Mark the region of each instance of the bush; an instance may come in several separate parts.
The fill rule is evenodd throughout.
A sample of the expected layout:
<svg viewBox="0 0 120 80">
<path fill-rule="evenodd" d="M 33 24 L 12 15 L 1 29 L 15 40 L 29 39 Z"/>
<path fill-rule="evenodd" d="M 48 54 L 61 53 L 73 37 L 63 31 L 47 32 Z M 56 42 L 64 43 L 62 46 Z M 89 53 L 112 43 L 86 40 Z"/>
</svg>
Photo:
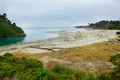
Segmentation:
<svg viewBox="0 0 120 80">
<path fill-rule="evenodd" d="M 82 73 L 78 72 L 74 75 L 76 76 L 76 80 L 86 80 L 86 75 L 85 74 L 81 72 Z"/>
<path fill-rule="evenodd" d="M 14 67 L 14 65 L 13 67 L 10 63 L 0 62 L 0 78 L 3 78 L 7 76 L 8 77 L 13 77 L 16 71 Z"/>
<path fill-rule="evenodd" d="M 120 34 L 120 32 L 116 32 L 116 34 Z"/>
<path fill-rule="evenodd" d="M 115 65 L 116 65 L 120 64 L 120 54 L 115 54 L 117 55 L 111 56 L 110 61 Z"/>
<path fill-rule="evenodd" d="M 112 70 L 111 75 L 111 79 L 114 80 L 120 80 L 120 54 L 118 54 L 113 56 L 112 56 L 110 60 L 115 66 L 116 67 Z"/>
<path fill-rule="evenodd" d="M 26 68 L 43 68 L 43 66 L 42 62 L 39 61 L 35 59 L 29 58 L 31 59 L 25 59 L 23 63 Z"/>
<path fill-rule="evenodd" d="M 42 78 L 40 69 L 35 69 L 37 68 L 33 69 L 29 69 L 25 70 L 26 71 L 21 74 L 19 73 L 17 74 L 21 76 L 16 76 L 21 80 L 41 80 Z"/>
<path fill-rule="evenodd" d="M 61 73 L 65 71 L 65 68 L 64 67 L 57 64 L 58 65 L 55 65 L 53 69 L 51 70 L 55 72 Z"/>
<path fill-rule="evenodd" d="M 112 70 L 111 75 L 112 80 L 120 80 L 120 64 L 119 64 Z"/>
<path fill-rule="evenodd" d="M 97 79 L 100 80 L 111 80 L 111 78 L 110 77 L 105 75 L 106 74 L 102 74 L 98 76 Z"/>
<path fill-rule="evenodd" d="M 2 56 L 8 57 L 12 57 L 14 56 L 10 53 L 6 53 Z"/>
<path fill-rule="evenodd" d="M 4 54 L 6 55 L 0 56 L 0 60 L 1 62 L 12 63 L 10 64 L 15 65 L 15 63 L 17 59 L 17 58 L 12 55 L 13 54 L 8 53 Z"/>
<path fill-rule="evenodd" d="M 67 78 L 67 80 L 76 80 L 76 79 L 75 75 L 71 74 L 73 75 L 68 75 Z"/>
<path fill-rule="evenodd" d="M 62 74 L 64 73 L 65 74 L 75 74 L 75 71 L 71 70 L 73 69 L 66 68 L 62 66 L 57 64 L 58 65 L 54 65 L 56 66 L 51 70 L 54 72 Z"/>
<path fill-rule="evenodd" d="M 46 75 L 45 80 L 58 80 L 58 77 L 56 73 L 52 72 L 48 72 Z"/>
<path fill-rule="evenodd" d="M 42 77 L 39 76 L 43 75 L 43 72 L 42 73 L 42 75 L 40 71 L 42 71 L 44 70 L 41 70 L 42 68 L 43 67 L 41 62 L 35 59 L 27 58 L 22 57 L 24 58 L 17 58 L 12 55 L 13 54 L 8 53 L 4 54 L 6 55 L 0 56 L 0 62 L 1 60 L 0 65 L 0 79 L 3 79 L 1 78 L 5 79 L 6 77 L 10 78 L 18 76 L 16 77 L 19 78 L 22 80 L 31 80 L 29 79 L 33 80 L 37 80 Z"/>
<path fill-rule="evenodd" d="M 86 80 L 96 80 L 96 76 L 92 74 L 88 75 Z"/>
</svg>

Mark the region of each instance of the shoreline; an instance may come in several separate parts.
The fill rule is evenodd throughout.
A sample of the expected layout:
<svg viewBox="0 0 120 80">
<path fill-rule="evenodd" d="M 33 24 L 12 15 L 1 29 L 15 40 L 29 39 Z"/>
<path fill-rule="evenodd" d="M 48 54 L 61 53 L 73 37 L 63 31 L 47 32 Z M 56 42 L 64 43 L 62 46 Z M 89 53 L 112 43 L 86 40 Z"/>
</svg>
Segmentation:
<svg viewBox="0 0 120 80">
<path fill-rule="evenodd" d="M 30 54 L 41 53 L 55 51 L 62 49 L 76 47 L 87 45 L 91 44 L 96 43 L 107 41 L 109 41 L 109 40 L 117 37 L 116 32 L 120 30 L 96 30 L 92 29 L 94 30 L 88 30 L 80 32 L 80 31 L 71 32 L 69 31 L 47 31 L 50 33 L 54 34 L 58 34 L 58 37 L 46 39 L 40 40 L 29 42 L 20 43 L 6 46 L 1 46 L 0 49 L 0 53 L 1 51 L 0 55 L 4 55 L 3 54 L 8 52 L 13 53 L 19 51 L 25 53 L 32 53 Z"/>
</svg>

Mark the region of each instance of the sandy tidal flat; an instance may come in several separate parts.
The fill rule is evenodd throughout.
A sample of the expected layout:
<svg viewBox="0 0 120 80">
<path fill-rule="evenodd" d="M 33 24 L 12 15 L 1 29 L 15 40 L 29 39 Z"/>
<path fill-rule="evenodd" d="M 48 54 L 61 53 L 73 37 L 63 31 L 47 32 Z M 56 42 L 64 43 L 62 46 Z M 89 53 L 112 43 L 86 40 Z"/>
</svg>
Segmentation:
<svg viewBox="0 0 120 80">
<path fill-rule="evenodd" d="M 1 55 L 7 52 L 18 52 L 16 51 L 27 53 L 38 53 L 49 52 L 59 50 L 64 48 L 68 48 L 82 46 L 91 44 L 96 43 L 107 41 L 109 41 L 109 40 L 117 37 L 116 32 L 119 30 L 86 30 L 84 31 L 76 31 L 72 32 L 64 31 L 49 31 L 49 33 L 58 34 L 59 36 L 57 37 L 44 40 L 40 40 L 36 41 L 23 43 L 19 44 L 17 44 L 6 46 L 0 47 L 0 49 Z"/>
</svg>

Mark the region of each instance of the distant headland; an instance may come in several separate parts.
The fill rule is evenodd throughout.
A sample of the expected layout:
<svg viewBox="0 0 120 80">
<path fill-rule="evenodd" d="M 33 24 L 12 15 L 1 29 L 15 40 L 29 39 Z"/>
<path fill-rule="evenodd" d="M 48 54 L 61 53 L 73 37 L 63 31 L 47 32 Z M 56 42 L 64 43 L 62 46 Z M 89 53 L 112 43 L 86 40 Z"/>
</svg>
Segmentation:
<svg viewBox="0 0 120 80">
<path fill-rule="evenodd" d="M 26 35 L 22 29 L 20 27 L 16 26 L 16 23 L 12 23 L 7 17 L 7 14 L 5 13 L 1 14 L 0 15 L 0 37 L 15 37 L 22 36 L 26 36 Z"/>
<path fill-rule="evenodd" d="M 74 26 L 77 28 L 87 28 L 100 29 L 105 29 L 116 30 L 120 30 L 120 20 L 109 20 L 111 21 L 105 20 L 103 20 L 95 23 L 91 23 L 87 25 L 83 26 Z"/>
</svg>

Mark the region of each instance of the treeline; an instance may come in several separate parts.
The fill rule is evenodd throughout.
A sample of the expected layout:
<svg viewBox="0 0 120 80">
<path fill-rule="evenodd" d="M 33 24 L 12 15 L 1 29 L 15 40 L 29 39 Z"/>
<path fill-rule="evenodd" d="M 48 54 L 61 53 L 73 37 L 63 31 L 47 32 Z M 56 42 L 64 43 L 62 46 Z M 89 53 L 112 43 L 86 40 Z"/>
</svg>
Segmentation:
<svg viewBox="0 0 120 80">
<path fill-rule="evenodd" d="M 94 23 L 90 23 L 88 27 L 92 28 L 101 29 L 111 29 L 120 30 L 120 21 L 118 20 L 112 21 L 114 20 L 106 21 L 108 20 L 104 20 Z"/>
<path fill-rule="evenodd" d="M 14 26 L 16 26 L 16 23 L 12 23 L 7 17 L 7 14 L 5 13 L 1 14 L 0 15 L 0 22 L 6 22 Z"/>
<path fill-rule="evenodd" d="M 53 68 L 51 69 L 43 68 L 43 66 L 42 62 L 39 61 L 35 59 L 22 57 L 23 58 L 17 58 L 12 55 L 13 54 L 8 53 L 4 54 L 6 55 L 0 56 L 0 80 L 119 80 L 120 78 L 120 54 L 118 54 L 114 56 L 112 56 L 110 60 L 116 67 L 112 70 L 110 74 L 104 74 L 98 75 L 92 74 L 88 74 L 81 72 L 72 70 L 68 68 L 62 67 L 64 66 L 57 65 Z"/>
<path fill-rule="evenodd" d="M 0 15 L 0 37 L 8 37 L 21 36 L 25 36 L 25 33 L 24 32 L 20 27 L 16 26 L 16 23 L 12 23 L 7 17 L 7 14 L 5 13 L 1 14 Z"/>
</svg>

